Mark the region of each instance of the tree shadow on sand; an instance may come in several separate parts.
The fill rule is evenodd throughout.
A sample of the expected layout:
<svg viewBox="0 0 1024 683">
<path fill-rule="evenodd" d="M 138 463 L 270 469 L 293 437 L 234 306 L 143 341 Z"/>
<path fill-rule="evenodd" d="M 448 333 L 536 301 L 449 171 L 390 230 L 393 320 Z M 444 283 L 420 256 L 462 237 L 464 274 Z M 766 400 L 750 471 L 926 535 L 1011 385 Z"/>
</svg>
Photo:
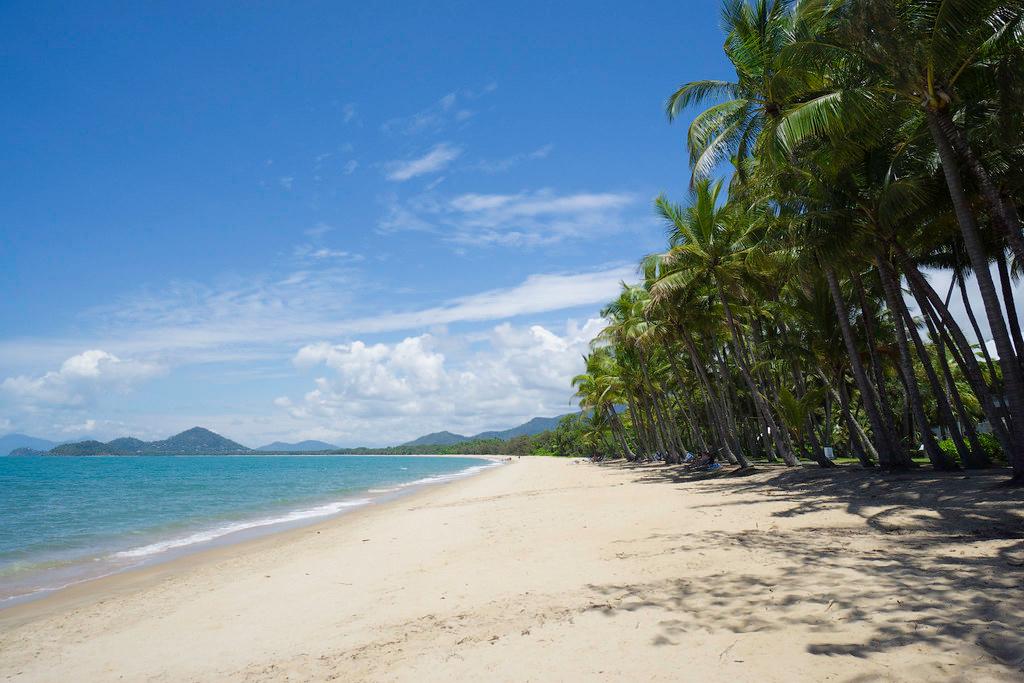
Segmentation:
<svg viewBox="0 0 1024 683">
<path fill-rule="evenodd" d="M 669 644 L 696 628 L 723 629 L 737 633 L 780 631 L 799 624 L 823 637 L 806 648 L 811 655 L 862 657 L 907 646 L 923 645 L 955 653 L 967 643 L 979 647 L 1013 676 L 1024 672 L 1024 496 L 1021 491 L 995 487 L 1006 473 L 939 474 L 925 471 L 886 476 L 853 468 L 769 470 L 741 479 L 710 479 L 674 468 L 633 467 L 637 482 L 685 483 L 680 493 L 695 497 L 696 509 L 778 503 L 757 529 L 670 535 L 671 553 L 687 556 L 721 551 L 746 553 L 752 558 L 749 571 L 646 584 L 591 586 L 609 599 L 608 612 L 656 605 L 672 614 L 661 623 L 660 644 Z M 843 510 L 864 520 L 837 527 L 794 526 L 794 520 L 824 510 Z M 767 558 L 773 568 L 766 574 L 755 558 Z M 725 503 L 720 502 L 723 491 L 731 494 Z"/>
</svg>

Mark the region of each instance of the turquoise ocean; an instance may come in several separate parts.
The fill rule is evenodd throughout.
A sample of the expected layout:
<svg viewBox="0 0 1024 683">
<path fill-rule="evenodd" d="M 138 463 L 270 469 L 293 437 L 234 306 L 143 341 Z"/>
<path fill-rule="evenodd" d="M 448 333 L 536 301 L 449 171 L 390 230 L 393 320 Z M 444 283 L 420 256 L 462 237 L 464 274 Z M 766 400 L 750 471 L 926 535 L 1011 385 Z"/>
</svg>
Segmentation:
<svg viewBox="0 0 1024 683">
<path fill-rule="evenodd" d="M 20 602 L 84 580 L 167 559 L 196 550 L 308 523 L 400 495 L 418 486 L 449 481 L 495 465 L 490 461 L 474 458 L 322 456 L 151 456 L 139 457 L 0 457 L 0 608 Z"/>
</svg>

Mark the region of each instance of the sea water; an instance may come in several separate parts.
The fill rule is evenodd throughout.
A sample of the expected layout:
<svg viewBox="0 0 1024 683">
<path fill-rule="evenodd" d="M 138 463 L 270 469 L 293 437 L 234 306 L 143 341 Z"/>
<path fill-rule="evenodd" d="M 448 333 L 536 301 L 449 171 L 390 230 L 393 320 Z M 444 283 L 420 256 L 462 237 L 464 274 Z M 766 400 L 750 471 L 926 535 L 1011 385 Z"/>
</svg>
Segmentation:
<svg viewBox="0 0 1024 683">
<path fill-rule="evenodd" d="M 417 486 L 441 482 L 473 473 L 494 463 L 481 459 L 392 456 L 220 456 L 62 457 L 0 457 L 0 608 L 35 597 L 71 584 L 211 546 L 314 521 L 393 496 Z"/>
</svg>

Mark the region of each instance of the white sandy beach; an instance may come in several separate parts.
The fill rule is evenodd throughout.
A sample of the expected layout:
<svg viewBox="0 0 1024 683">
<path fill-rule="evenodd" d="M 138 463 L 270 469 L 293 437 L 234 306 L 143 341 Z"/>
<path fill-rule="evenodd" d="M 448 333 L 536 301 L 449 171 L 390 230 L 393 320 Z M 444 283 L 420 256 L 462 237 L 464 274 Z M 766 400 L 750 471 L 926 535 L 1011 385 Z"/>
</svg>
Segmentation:
<svg viewBox="0 0 1024 683">
<path fill-rule="evenodd" d="M 1012 681 L 1024 678 L 1024 524 L 1020 492 L 983 490 L 999 477 L 903 475 L 925 480 L 906 486 L 870 474 L 771 471 L 740 479 L 693 482 L 662 468 L 623 468 L 544 458 L 524 458 L 510 465 L 308 527 L 84 584 L 35 602 L 0 611 L 0 679 L 11 681 L 272 681 L 287 680 L 478 681 L 681 680 L 704 681 Z M 771 482 L 786 476 L 786 490 Z"/>
</svg>

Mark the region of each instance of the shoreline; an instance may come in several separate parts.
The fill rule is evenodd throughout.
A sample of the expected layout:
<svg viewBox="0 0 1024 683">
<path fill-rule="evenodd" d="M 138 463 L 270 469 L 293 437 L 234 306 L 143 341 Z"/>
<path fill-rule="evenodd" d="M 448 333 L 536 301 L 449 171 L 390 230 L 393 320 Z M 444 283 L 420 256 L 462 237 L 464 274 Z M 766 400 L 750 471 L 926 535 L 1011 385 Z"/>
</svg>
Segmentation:
<svg viewBox="0 0 1024 683">
<path fill-rule="evenodd" d="M 277 510 L 277 517 L 266 517 L 269 512 L 256 514 L 211 528 L 198 525 L 193 528 L 184 527 L 178 535 L 154 536 L 146 543 L 91 559 L 84 557 L 65 567 L 71 576 L 61 585 L 32 587 L 33 576 L 38 582 L 45 573 L 25 576 L 22 581 L 30 590 L 0 599 L 0 628 L 6 613 L 10 610 L 51 598 L 78 587 L 85 589 L 93 583 L 187 559 L 195 555 L 227 549 L 262 539 L 305 529 L 311 526 L 332 521 L 366 508 L 386 506 L 423 490 L 477 476 L 503 463 L 500 456 L 424 455 L 378 457 L 457 458 L 487 461 L 491 464 L 476 464 L 450 474 L 432 475 L 420 480 L 350 492 L 337 501 L 319 502 L 313 500 L 293 508 Z M 334 508 L 319 514 L 300 515 L 301 512 L 312 513 L 327 507 Z M 89 574 L 86 570 L 92 565 L 100 572 Z M 102 569 L 93 563 L 107 562 Z M 317 455 L 312 457 L 346 457 Z"/>
<path fill-rule="evenodd" d="M 257 681 L 586 680 L 729 680 L 734 681 L 901 680 L 1020 680 L 1024 665 L 1018 560 L 1023 560 L 1021 493 L 988 488 L 1000 473 L 959 476 L 912 473 L 880 481 L 858 471 L 770 470 L 737 479 L 695 477 L 675 467 L 592 464 L 552 458 L 527 459 L 305 527 L 104 579 L 0 612 L 0 681 L 192 680 Z"/>
</svg>

